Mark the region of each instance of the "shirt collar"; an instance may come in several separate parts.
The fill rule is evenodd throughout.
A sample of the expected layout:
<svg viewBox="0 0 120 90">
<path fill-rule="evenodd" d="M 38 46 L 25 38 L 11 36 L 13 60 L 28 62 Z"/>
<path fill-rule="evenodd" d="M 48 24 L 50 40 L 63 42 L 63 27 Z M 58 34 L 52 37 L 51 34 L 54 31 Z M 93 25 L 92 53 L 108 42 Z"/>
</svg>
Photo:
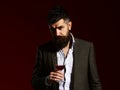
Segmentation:
<svg viewBox="0 0 120 90">
<path fill-rule="evenodd" d="M 75 43 L 75 39 L 72 33 L 70 33 L 70 34 L 72 38 L 71 42 L 72 40 L 71 44 L 72 42 L 71 46 L 72 45 L 70 49 L 74 50 L 73 49 L 74 43 Z"/>
</svg>

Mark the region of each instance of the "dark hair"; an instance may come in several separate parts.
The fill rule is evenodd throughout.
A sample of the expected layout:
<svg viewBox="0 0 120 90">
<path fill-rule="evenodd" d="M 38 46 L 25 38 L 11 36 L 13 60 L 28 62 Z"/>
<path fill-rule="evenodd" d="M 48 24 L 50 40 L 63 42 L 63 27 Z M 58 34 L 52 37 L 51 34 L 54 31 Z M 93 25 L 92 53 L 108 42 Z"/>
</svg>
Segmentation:
<svg viewBox="0 0 120 90">
<path fill-rule="evenodd" d="M 60 20 L 61 19 L 67 20 L 70 21 L 70 18 L 68 12 L 61 6 L 55 6 L 57 7 L 53 7 L 48 13 L 48 25 L 50 25 Z"/>
</svg>

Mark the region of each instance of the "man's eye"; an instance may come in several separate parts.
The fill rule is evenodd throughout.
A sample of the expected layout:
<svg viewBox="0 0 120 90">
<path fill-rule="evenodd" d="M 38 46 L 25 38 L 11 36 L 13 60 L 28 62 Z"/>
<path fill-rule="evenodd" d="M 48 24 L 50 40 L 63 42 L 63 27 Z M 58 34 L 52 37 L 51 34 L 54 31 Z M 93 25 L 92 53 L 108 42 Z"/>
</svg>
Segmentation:
<svg viewBox="0 0 120 90">
<path fill-rule="evenodd" d="M 58 27 L 59 31 L 60 30 L 64 27 Z"/>
<path fill-rule="evenodd" d="M 52 31 L 53 31 L 57 30 L 54 28 L 49 29 Z"/>
</svg>

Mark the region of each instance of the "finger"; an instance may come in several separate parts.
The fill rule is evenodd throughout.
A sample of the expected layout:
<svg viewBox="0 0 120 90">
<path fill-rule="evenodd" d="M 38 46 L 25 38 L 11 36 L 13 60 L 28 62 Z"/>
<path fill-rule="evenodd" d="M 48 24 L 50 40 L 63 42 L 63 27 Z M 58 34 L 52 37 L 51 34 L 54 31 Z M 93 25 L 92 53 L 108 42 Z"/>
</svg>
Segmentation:
<svg viewBox="0 0 120 90">
<path fill-rule="evenodd" d="M 54 79 L 62 80 L 64 77 L 54 76 Z"/>
<path fill-rule="evenodd" d="M 63 78 L 55 76 L 53 77 L 51 77 L 50 80 L 58 82 L 63 80 Z"/>
<path fill-rule="evenodd" d="M 59 79 L 55 78 L 54 81 L 58 82 L 62 80 L 63 79 Z"/>
<path fill-rule="evenodd" d="M 63 79 L 65 77 L 62 75 L 60 75 L 56 73 L 57 74 L 54 74 L 50 75 L 51 80 L 53 78 Z"/>
<path fill-rule="evenodd" d="M 51 73 L 51 75 L 62 77 L 64 77 L 64 74 L 61 72 L 58 71 L 56 72 Z"/>
<path fill-rule="evenodd" d="M 50 75 L 50 80 L 57 81 L 63 80 L 64 76 L 63 74 L 56 72 L 51 72 Z"/>
<path fill-rule="evenodd" d="M 57 73 L 65 75 L 64 74 L 61 70 L 59 70 L 55 72 L 57 72 Z"/>
</svg>

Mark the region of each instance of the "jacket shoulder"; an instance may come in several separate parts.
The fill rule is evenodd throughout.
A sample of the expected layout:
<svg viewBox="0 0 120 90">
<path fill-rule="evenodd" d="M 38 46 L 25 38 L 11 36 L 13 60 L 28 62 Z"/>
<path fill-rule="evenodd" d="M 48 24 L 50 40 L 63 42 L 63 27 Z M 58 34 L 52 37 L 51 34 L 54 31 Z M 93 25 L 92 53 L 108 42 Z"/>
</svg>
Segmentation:
<svg viewBox="0 0 120 90">
<path fill-rule="evenodd" d="M 47 51 L 54 51 L 55 49 L 53 44 L 52 41 L 49 41 L 49 42 L 42 44 L 38 46 L 38 50 Z"/>
<path fill-rule="evenodd" d="M 76 45 L 83 46 L 84 47 L 88 47 L 92 45 L 93 43 L 92 42 L 81 39 L 75 38 L 75 41 Z"/>
</svg>

